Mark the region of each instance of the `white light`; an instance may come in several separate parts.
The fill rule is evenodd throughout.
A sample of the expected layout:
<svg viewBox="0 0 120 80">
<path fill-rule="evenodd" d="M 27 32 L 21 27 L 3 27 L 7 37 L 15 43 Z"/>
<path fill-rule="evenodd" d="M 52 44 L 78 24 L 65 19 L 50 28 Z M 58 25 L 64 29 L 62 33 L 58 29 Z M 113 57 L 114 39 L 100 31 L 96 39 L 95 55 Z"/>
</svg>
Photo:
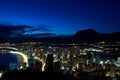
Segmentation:
<svg viewBox="0 0 120 80">
<path fill-rule="evenodd" d="M 102 52 L 104 52 L 102 50 L 94 49 L 91 51 Z"/>
<path fill-rule="evenodd" d="M 63 65 L 61 68 L 63 71 L 65 69 Z"/>
<path fill-rule="evenodd" d="M 2 74 L 4 73 L 0 72 L 0 78 L 4 75 Z"/>
<path fill-rule="evenodd" d="M 53 55 L 54 59 L 56 56 L 54 53 Z"/>
<path fill-rule="evenodd" d="M 100 63 L 103 67 L 103 61 L 100 61 Z"/>
<path fill-rule="evenodd" d="M 12 47 L 6 47 L 9 49 L 16 50 L 17 51 L 19 49 Z"/>
<path fill-rule="evenodd" d="M 10 53 L 15 54 L 16 54 L 20 55 L 23 59 L 23 63 L 28 63 L 28 59 L 27 56 L 20 52 L 16 51 L 10 51 Z"/>
<path fill-rule="evenodd" d="M 75 71 L 76 71 L 76 67 L 73 67 L 72 70 Z"/>
<path fill-rule="evenodd" d="M 32 53 L 32 56 L 35 56 L 35 53 Z"/>
<path fill-rule="evenodd" d="M 117 67 L 120 67 L 120 64 L 119 63 L 115 63 L 116 68 Z"/>
</svg>

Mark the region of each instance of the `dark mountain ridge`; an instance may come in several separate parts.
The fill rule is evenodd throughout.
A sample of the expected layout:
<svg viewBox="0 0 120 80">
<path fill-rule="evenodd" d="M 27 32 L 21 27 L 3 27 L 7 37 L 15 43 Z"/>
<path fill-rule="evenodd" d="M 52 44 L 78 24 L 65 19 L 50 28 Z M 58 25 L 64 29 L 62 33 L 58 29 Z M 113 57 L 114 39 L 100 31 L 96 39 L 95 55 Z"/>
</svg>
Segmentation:
<svg viewBox="0 0 120 80">
<path fill-rule="evenodd" d="M 38 41 L 48 43 L 56 43 L 63 44 L 68 43 L 66 44 L 71 43 L 95 43 L 101 41 L 111 42 L 120 41 L 120 32 L 116 32 L 107 34 L 103 33 L 100 33 L 92 29 L 81 30 L 77 31 L 74 35 L 57 35 L 53 33 L 47 33 L 31 34 L 24 34 L 26 31 L 25 32 L 26 26 L 19 26 L 20 29 L 16 28 L 15 26 L 11 28 L 14 28 L 12 29 L 8 27 L 10 26 L 4 27 L 6 26 L 3 26 L 1 27 L 0 28 L 4 30 L 0 30 L 0 43 L 10 42 L 11 43 L 25 42 Z M 28 25 L 27 28 L 29 27 Z"/>
<path fill-rule="evenodd" d="M 76 33 L 73 38 L 74 41 L 77 42 L 81 42 L 92 43 L 102 41 L 111 42 L 120 41 L 120 32 L 108 33 L 110 34 L 104 33 L 100 33 L 92 29 L 89 29 L 85 30 L 81 30 L 77 32 Z"/>
</svg>

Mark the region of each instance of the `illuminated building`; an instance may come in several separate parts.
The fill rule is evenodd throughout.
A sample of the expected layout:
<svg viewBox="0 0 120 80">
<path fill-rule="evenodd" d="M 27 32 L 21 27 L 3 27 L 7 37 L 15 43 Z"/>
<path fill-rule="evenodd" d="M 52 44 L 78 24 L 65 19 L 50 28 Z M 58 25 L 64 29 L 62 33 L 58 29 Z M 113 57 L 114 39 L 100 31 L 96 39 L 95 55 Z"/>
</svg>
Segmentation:
<svg viewBox="0 0 120 80">
<path fill-rule="evenodd" d="M 111 64 L 111 75 L 110 76 L 112 80 L 116 80 L 116 76 L 115 71 L 114 61 L 112 61 Z"/>
</svg>

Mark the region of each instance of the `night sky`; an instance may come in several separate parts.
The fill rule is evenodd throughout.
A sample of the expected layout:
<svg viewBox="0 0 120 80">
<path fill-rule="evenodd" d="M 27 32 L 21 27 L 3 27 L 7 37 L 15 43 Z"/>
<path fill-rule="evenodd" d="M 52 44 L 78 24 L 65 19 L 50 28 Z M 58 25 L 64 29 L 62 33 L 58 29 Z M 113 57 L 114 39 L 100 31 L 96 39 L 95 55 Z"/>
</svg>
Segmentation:
<svg viewBox="0 0 120 80">
<path fill-rule="evenodd" d="M 79 30 L 81 30 L 91 28 L 101 33 L 109 33 L 113 32 L 120 31 L 120 0 L 0 0 L 0 23 L 5 24 L 24 25 L 34 26 L 32 28 L 32 29 L 35 27 L 34 31 L 30 33 L 46 33 L 65 34 L 65 35 L 74 34 Z M 29 33 L 29 31 L 25 33 Z"/>
</svg>

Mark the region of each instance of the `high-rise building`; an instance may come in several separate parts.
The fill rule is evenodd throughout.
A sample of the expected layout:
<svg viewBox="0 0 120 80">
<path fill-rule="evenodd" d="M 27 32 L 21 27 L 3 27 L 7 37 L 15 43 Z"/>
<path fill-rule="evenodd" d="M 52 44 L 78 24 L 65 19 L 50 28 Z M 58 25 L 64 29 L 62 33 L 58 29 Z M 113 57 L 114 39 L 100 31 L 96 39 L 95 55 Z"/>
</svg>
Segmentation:
<svg viewBox="0 0 120 80">
<path fill-rule="evenodd" d="M 47 57 L 46 62 L 45 71 L 47 71 L 52 72 L 53 70 L 53 63 L 54 57 L 53 59 L 53 54 L 48 54 Z"/>
<path fill-rule="evenodd" d="M 112 80 L 116 80 L 115 70 L 114 61 L 115 60 L 112 60 L 111 65 L 111 77 L 110 75 L 111 79 Z"/>
<path fill-rule="evenodd" d="M 96 64 L 99 65 L 100 63 L 100 56 L 98 55 L 96 55 Z"/>
</svg>

